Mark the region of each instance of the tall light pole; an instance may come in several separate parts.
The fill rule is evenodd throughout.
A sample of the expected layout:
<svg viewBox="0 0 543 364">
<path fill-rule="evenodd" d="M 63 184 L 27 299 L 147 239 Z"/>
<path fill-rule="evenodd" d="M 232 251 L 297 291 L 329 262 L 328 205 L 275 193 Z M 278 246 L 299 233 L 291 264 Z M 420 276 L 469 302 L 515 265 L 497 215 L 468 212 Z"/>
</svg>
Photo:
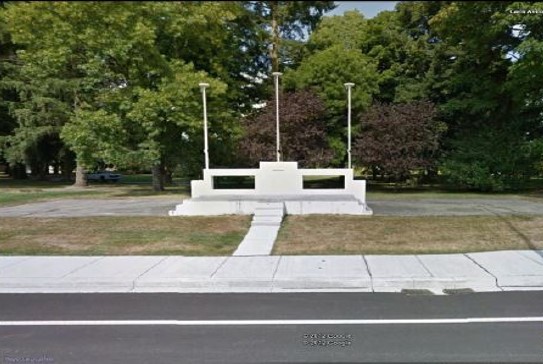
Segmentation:
<svg viewBox="0 0 543 364">
<path fill-rule="evenodd" d="M 274 76 L 275 82 L 276 104 L 276 147 L 277 161 L 278 163 L 281 159 L 280 137 L 279 116 L 279 76 L 283 75 L 282 74 L 281 72 L 273 72 L 272 75 Z"/>
<path fill-rule="evenodd" d="M 208 140 L 207 119 L 206 94 L 206 88 L 210 86 L 209 85 L 208 83 L 199 83 L 199 86 L 202 92 L 203 104 L 204 129 L 204 147 L 205 165 L 205 169 L 209 169 L 209 163 L 208 144 Z"/>
<path fill-rule="evenodd" d="M 350 169 L 352 168 L 351 159 L 351 88 L 356 84 L 352 83 L 344 83 L 344 85 L 347 89 L 348 93 L 348 144 L 347 148 L 348 158 L 348 168 Z"/>
</svg>

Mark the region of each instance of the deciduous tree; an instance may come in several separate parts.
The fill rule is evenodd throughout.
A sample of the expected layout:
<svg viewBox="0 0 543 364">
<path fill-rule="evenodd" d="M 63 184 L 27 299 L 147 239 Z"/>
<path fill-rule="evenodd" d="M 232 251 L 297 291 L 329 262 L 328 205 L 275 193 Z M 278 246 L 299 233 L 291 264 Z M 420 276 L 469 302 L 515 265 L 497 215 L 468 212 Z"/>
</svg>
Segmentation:
<svg viewBox="0 0 543 364">
<path fill-rule="evenodd" d="M 376 104 L 360 117 L 362 128 L 359 136 L 355 139 L 353 151 L 354 159 L 361 165 L 369 168 L 380 175 L 391 177 L 397 181 L 402 181 L 409 177 L 412 172 L 426 169 L 435 165 L 439 143 L 439 139 L 445 128 L 444 124 L 436 120 L 436 107 L 428 101 L 415 101 L 410 103 L 400 104 Z"/>
<path fill-rule="evenodd" d="M 286 161 L 298 161 L 301 167 L 326 166 L 331 160 L 333 156 L 326 137 L 326 127 L 322 120 L 326 111 L 325 103 L 313 92 L 304 90 L 290 93 L 284 93 L 280 95 L 280 110 L 281 160 Z M 264 108 L 247 117 L 243 124 L 245 133 L 240 142 L 240 154 L 250 164 L 254 166 L 260 161 L 269 161 L 276 160 L 276 125 L 275 100 L 269 100 Z"/>
</svg>

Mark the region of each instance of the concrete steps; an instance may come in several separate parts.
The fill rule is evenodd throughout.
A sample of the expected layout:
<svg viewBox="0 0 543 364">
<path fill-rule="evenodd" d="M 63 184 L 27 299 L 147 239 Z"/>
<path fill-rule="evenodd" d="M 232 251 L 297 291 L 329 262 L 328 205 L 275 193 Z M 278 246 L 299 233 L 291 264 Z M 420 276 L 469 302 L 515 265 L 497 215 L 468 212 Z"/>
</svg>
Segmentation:
<svg viewBox="0 0 543 364">
<path fill-rule="evenodd" d="M 285 211 L 284 204 L 279 202 L 259 202 L 255 208 L 255 212 L 252 221 L 251 226 L 275 226 L 280 227 Z"/>
</svg>

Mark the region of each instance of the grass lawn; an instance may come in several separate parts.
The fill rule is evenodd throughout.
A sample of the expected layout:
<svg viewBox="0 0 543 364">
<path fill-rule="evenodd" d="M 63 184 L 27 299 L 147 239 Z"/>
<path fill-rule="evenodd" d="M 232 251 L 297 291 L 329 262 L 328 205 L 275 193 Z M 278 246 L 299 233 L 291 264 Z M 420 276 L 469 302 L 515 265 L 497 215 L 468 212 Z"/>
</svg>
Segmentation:
<svg viewBox="0 0 543 364">
<path fill-rule="evenodd" d="M 232 255 L 250 226 L 250 216 L 225 216 L 223 217 L 96 217 L 74 218 L 0 218 L 0 255 L 171 255 Z"/>
<path fill-rule="evenodd" d="M 543 217 L 496 216 L 408 217 L 367 217 L 320 215 L 311 216 L 287 216 L 283 223 L 273 250 L 273 254 L 311 255 L 354 254 L 406 254 L 429 253 L 455 253 L 515 249 L 543 249 Z"/>
<path fill-rule="evenodd" d="M 104 183 L 98 182 L 90 184 L 87 188 L 76 188 L 72 187 L 70 182 L 55 182 L 24 180 L 13 180 L 4 176 L 0 176 L 0 207 L 10 206 L 28 203 L 55 199 L 70 198 L 121 198 L 153 196 L 152 197 L 178 195 L 189 195 L 189 187 L 180 183 L 167 187 L 166 191 L 158 192 L 152 191 L 150 177 L 143 175 L 138 175 L 129 183 Z M 144 180 L 149 179 L 148 183 Z"/>
</svg>

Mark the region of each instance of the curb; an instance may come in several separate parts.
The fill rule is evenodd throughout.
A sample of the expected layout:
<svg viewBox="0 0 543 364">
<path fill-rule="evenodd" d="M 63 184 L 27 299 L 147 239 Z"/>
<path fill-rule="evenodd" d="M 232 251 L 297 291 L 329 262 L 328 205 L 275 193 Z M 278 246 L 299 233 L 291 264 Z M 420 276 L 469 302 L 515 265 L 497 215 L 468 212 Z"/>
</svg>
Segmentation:
<svg viewBox="0 0 543 364">
<path fill-rule="evenodd" d="M 186 278 L 150 279 L 99 280 L 85 279 L 32 279 L 0 280 L 0 293 L 19 293 L 23 292 L 32 293 L 58 293 L 117 292 L 121 293 L 134 292 L 256 292 L 305 292 L 310 291 L 343 292 L 347 291 L 368 292 L 400 292 L 404 289 L 427 289 L 439 294 L 445 289 L 462 289 L 469 288 L 479 292 L 503 291 L 489 279 L 452 278 L 438 279 L 426 279 L 408 278 L 380 279 L 354 278 L 322 279 L 308 278 L 271 280 L 267 279 L 225 278 L 200 279 Z M 507 290 L 543 289 L 543 285 L 521 286 L 510 284 Z"/>
</svg>

